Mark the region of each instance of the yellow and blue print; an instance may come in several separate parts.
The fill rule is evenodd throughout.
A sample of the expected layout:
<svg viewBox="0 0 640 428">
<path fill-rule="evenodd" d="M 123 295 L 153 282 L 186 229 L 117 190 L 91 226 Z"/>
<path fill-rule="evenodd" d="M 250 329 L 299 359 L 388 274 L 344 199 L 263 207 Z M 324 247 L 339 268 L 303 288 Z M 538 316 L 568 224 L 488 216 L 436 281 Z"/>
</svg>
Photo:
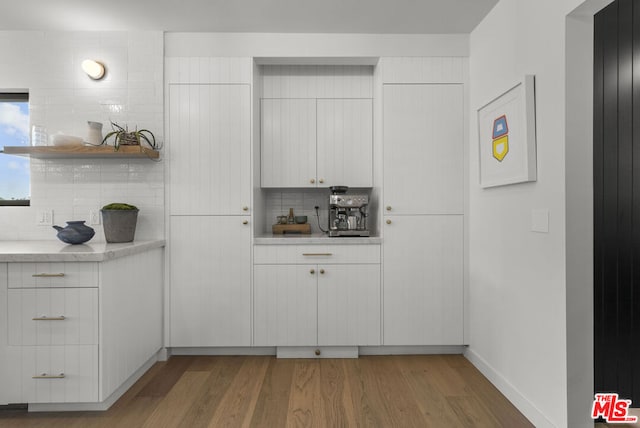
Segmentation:
<svg viewBox="0 0 640 428">
<path fill-rule="evenodd" d="M 502 115 L 494 120 L 492 138 L 493 141 L 492 148 L 493 157 L 501 162 L 505 158 L 509 151 L 508 136 L 508 132 L 509 132 L 506 115 Z"/>
</svg>

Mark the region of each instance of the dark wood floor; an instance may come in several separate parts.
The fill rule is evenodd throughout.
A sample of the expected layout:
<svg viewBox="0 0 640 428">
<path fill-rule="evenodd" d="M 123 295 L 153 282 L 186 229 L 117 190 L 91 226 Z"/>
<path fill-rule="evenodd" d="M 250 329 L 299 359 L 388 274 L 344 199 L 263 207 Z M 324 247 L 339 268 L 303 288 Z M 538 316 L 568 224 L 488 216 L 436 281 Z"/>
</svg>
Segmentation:
<svg viewBox="0 0 640 428">
<path fill-rule="evenodd" d="M 157 363 L 107 412 L 42 413 L 28 413 L 21 411 L 0 411 L 0 427 L 78 427 L 271 427 L 492 427 L 532 427 L 525 417 L 461 355 L 445 356 L 364 356 L 357 359 L 321 359 L 317 360 L 279 359 L 272 357 L 173 357 L 167 362 Z"/>
</svg>

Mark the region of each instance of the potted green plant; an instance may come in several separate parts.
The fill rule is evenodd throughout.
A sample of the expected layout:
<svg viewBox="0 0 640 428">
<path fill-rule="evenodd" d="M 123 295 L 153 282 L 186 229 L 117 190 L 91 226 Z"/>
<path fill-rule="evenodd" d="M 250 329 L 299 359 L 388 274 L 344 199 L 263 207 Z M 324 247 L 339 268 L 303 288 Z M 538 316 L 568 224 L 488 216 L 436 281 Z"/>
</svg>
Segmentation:
<svg viewBox="0 0 640 428">
<path fill-rule="evenodd" d="M 112 203 L 104 206 L 101 210 L 105 238 L 107 243 L 115 243 L 132 242 L 134 239 L 136 226 L 137 222 L 138 208 L 133 205 L 122 203 Z"/>
<path fill-rule="evenodd" d="M 150 131 L 146 129 L 137 130 L 137 128 L 133 131 L 129 131 L 127 126 L 122 127 L 116 123 L 111 122 L 112 131 L 106 134 L 102 141 L 102 144 L 106 144 L 112 137 L 114 141 L 114 149 L 117 151 L 121 145 L 136 145 L 141 146 L 142 142 L 146 143 L 151 149 L 158 150 L 160 147 L 156 142 L 154 134 Z"/>
</svg>

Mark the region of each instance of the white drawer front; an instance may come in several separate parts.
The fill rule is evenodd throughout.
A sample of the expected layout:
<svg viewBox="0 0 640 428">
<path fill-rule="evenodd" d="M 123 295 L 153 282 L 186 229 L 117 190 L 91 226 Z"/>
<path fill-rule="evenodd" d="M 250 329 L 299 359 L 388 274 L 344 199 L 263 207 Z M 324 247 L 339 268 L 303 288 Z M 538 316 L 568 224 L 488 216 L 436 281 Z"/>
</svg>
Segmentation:
<svg viewBox="0 0 640 428">
<path fill-rule="evenodd" d="M 50 288 L 48 289 L 11 289 L 8 293 L 8 340 L 10 345 L 83 345 L 98 344 L 98 288 Z"/>
<path fill-rule="evenodd" d="M 254 246 L 254 264 L 318 264 L 316 263 L 347 264 L 355 263 L 362 264 L 373 264 L 380 263 L 380 245 L 348 245 L 258 245 Z"/>
<path fill-rule="evenodd" d="M 71 287 L 98 287 L 98 266 L 97 262 L 52 262 L 50 263 L 8 263 L 8 284 L 9 288 L 48 288 Z"/>
<path fill-rule="evenodd" d="M 23 347 L 9 347 L 9 363 L 16 368 L 10 375 L 9 386 L 21 390 L 21 401 L 31 403 L 56 403 L 95 402 L 99 400 L 98 387 L 98 345 L 81 345 L 79 346 L 45 346 Z"/>
</svg>

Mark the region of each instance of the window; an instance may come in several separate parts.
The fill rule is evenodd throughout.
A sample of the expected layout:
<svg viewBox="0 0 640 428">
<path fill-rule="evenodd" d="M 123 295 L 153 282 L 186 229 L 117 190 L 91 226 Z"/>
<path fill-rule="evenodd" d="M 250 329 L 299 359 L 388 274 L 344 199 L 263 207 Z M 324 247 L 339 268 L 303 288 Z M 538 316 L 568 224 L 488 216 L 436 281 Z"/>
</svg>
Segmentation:
<svg viewBox="0 0 640 428">
<path fill-rule="evenodd" d="M 27 92 L 13 93 L 0 93 L 0 146 L 14 146 L 29 145 L 29 98 Z M 28 206 L 30 202 L 30 163 L 28 157 L 10 156 L 0 155 L 0 206 Z"/>
</svg>

